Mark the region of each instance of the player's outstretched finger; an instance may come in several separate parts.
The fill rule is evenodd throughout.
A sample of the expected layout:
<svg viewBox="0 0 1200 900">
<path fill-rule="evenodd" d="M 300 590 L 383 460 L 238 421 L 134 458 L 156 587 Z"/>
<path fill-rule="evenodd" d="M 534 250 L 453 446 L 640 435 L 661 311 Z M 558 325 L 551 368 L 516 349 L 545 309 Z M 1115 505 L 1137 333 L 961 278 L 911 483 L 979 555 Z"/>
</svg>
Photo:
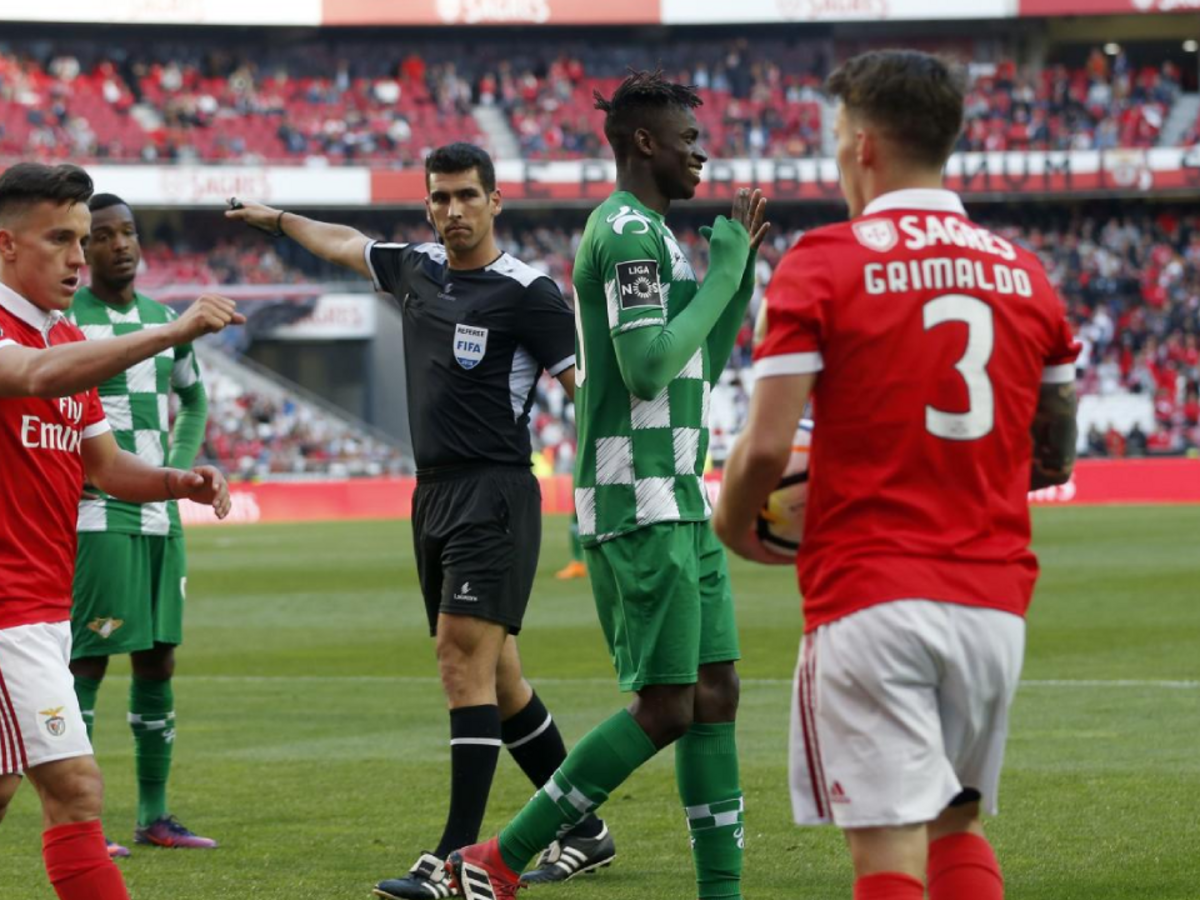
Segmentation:
<svg viewBox="0 0 1200 900">
<path fill-rule="evenodd" d="M 732 206 L 731 215 L 731 219 L 742 224 L 746 224 L 745 214 L 746 206 L 746 198 L 747 194 L 746 189 L 739 189 L 735 194 Z"/>
</svg>

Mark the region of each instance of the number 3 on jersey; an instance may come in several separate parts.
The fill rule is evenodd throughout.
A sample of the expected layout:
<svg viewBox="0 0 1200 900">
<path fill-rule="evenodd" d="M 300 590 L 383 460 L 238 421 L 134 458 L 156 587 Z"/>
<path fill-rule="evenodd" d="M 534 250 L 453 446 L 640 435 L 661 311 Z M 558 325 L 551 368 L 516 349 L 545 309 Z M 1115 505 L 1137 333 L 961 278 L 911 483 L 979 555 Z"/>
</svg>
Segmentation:
<svg viewBox="0 0 1200 900">
<path fill-rule="evenodd" d="M 964 322 L 968 327 L 968 336 L 966 350 L 955 366 L 965 382 L 968 393 L 968 410 L 963 413 L 950 413 L 926 404 L 925 421 L 927 430 L 934 436 L 948 440 L 965 441 L 982 438 L 992 431 L 994 423 L 994 400 L 993 387 L 986 369 L 994 347 L 994 331 L 993 316 L 990 306 L 977 298 L 959 294 L 940 296 L 923 306 L 924 327 L 926 331 L 948 322 Z"/>
</svg>

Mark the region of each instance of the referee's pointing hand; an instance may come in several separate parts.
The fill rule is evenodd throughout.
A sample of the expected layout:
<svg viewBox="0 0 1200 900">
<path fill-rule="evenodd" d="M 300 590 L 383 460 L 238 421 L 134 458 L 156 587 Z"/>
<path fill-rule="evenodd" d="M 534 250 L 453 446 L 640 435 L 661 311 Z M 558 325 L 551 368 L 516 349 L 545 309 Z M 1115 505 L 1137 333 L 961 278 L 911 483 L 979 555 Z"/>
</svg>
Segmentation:
<svg viewBox="0 0 1200 900">
<path fill-rule="evenodd" d="M 243 201 L 231 197 L 229 201 L 230 208 L 225 211 L 225 218 L 240 221 L 250 226 L 274 235 L 281 210 L 253 201 Z"/>
</svg>

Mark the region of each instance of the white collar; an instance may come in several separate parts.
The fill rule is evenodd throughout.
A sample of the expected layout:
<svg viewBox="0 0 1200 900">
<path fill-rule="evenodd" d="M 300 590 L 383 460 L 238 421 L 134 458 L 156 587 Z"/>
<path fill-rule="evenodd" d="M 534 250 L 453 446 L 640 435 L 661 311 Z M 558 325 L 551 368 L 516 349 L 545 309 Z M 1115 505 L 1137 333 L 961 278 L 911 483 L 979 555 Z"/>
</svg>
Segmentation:
<svg viewBox="0 0 1200 900">
<path fill-rule="evenodd" d="M 919 210 L 924 211 L 954 213 L 965 216 L 966 211 L 958 195 L 951 190 L 926 188 L 896 190 L 877 197 L 863 210 L 863 217 L 893 210 Z"/>
<path fill-rule="evenodd" d="M 46 311 L 36 306 L 6 285 L 0 282 L 0 305 L 17 318 L 45 334 L 64 318 L 64 314 L 58 310 Z"/>
</svg>

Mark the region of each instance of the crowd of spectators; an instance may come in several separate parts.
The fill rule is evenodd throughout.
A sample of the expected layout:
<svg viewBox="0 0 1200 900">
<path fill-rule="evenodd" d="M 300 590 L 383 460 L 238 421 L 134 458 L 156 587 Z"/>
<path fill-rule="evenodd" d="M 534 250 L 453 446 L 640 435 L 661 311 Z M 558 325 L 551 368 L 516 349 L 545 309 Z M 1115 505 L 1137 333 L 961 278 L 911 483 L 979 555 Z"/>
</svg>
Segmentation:
<svg viewBox="0 0 1200 900">
<path fill-rule="evenodd" d="M 255 479 L 286 476 L 323 475 L 341 477 L 411 474 L 411 463 L 398 448 L 361 433 L 347 423 L 280 392 L 271 394 L 256 392 L 224 373 L 206 373 L 205 379 L 209 400 L 209 415 L 206 436 L 199 461 L 218 465 L 233 479 Z"/>
<path fill-rule="evenodd" d="M 1071 68 L 1057 63 L 1035 71 L 1019 68 L 1009 59 L 976 75 L 966 100 L 966 125 L 958 146 L 961 151 L 1044 150 L 1107 150 L 1121 147 L 1144 148 L 1156 145 L 1168 114 L 1180 92 L 1180 69 L 1171 61 L 1136 67 L 1122 50 L 1112 57 L 1098 48 L 1092 51 L 1084 68 Z"/>
<path fill-rule="evenodd" d="M 729 158 L 803 158 L 828 153 L 828 122 L 822 127 L 821 83 L 841 54 L 831 39 L 716 40 L 705 37 L 535 41 L 531 36 L 503 42 L 483 37 L 464 54 L 461 43 L 313 40 L 245 51 L 199 40 L 185 45 L 155 42 L 106 48 L 97 42 L 16 41 L 0 36 L 0 157 L 135 162 L 289 162 L 319 166 L 344 163 L 389 167 L 418 165 L 430 148 L 457 139 L 488 143 L 472 112 L 479 107 L 502 110 L 525 159 L 595 158 L 609 155 L 592 93 L 609 94 L 629 68 L 661 67 L 670 77 L 696 86 L 705 104 L 696 111 L 710 156 Z M 1180 71 L 1173 62 L 1135 66 L 1123 50 L 1112 57 L 1097 48 L 1082 68 L 1051 64 L 1036 70 L 1005 60 L 993 65 L 975 65 L 961 150 L 1092 149 L 1153 146 L 1180 90 Z"/>
<path fill-rule="evenodd" d="M 831 67 L 832 49 L 826 42 L 790 43 L 778 40 L 764 42 L 695 40 L 654 45 L 599 46 L 577 45 L 559 49 L 555 58 L 505 58 L 480 75 L 476 95 L 481 106 L 498 106 L 506 112 L 526 159 L 596 158 L 607 155 L 600 116 L 594 111 L 595 93 L 608 97 L 630 68 L 660 67 L 673 80 L 695 86 L 704 104 L 695 111 L 704 135 L 705 148 L 711 156 L 729 158 L 800 158 L 819 155 L 822 147 L 820 85 Z"/>
<path fill-rule="evenodd" d="M 470 86 L 451 63 L 428 64 L 422 55 L 374 46 L 366 57 L 353 56 L 354 46 L 343 47 L 344 57 L 319 44 L 249 56 L 197 45 L 145 47 L 98 57 L 98 44 L 59 47 L 8 43 L 0 35 L 0 156 L 72 161 L 257 163 L 279 161 L 322 165 L 349 163 L 396 166 L 418 164 L 432 147 L 457 139 L 486 143 L 473 117 Z"/>
</svg>

